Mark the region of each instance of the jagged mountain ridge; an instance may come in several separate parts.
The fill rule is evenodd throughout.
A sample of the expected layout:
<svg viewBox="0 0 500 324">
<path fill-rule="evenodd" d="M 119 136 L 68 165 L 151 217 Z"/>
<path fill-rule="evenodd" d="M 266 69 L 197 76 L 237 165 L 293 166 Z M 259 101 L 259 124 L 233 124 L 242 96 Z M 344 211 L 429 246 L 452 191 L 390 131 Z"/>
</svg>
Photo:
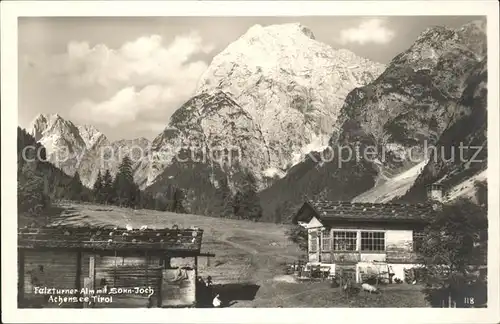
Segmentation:
<svg viewBox="0 0 500 324">
<path fill-rule="evenodd" d="M 263 140 L 260 130 L 248 113 L 224 92 L 217 92 L 212 94 L 202 93 L 190 99 L 173 114 L 170 120 L 168 128 L 153 140 L 152 147 L 150 179 L 156 179 L 161 173 L 165 172 L 165 165 L 170 166 L 176 162 L 195 163 L 201 163 L 212 168 L 214 164 L 230 164 L 234 162 L 229 159 L 242 160 L 249 165 L 257 166 L 262 169 L 270 159 L 265 155 L 254 155 L 248 153 L 260 151 Z M 179 158 L 182 153 L 187 154 L 187 156 Z"/>
<path fill-rule="evenodd" d="M 109 141 L 104 134 L 91 125 L 76 125 L 72 122 L 63 118 L 59 114 L 48 115 L 40 114 L 32 121 L 29 132 L 37 141 L 45 147 L 48 161 L 70 176 L 78 172 L 82 183 L 89 188 L 93 185 L 99 171 L 103 172 L 105 169 L 109 169 L 112 175 L 116 174 L 120 161 L 125 155 L 129 155 L 134 163 L 135 179 L 139 184 L 143 183 L 148 171 L 140 169 L 142 160 L 148 157 L 150 149 L 150 142 L 144 138 L 129 140 Z"/>
<path fill-rule="evenodd" d="M 142 188 L 152 185 L 163 172 L 172 164 L 172 157 L 186 145 L 193 147 L 207 147 L 215 144 L 237 149 L 241 161 L 236 168 L 247 168 L 255 174 L 262 189 L 275 179 L 283 176 L 288 168 L 300 161 L 309 151 L 324 147 L 327 143 L 344 98 L 351 89 L 366 84 L 381 73 L 384 66 L 359 57 L 346 50 L 334 50 L 329 46 L 315 40 L 312 31 L 299 24 L 283 24 L 285 25 L 255 26 L 215 57 L 207 70 L 201 78 L 196 94 L 174 113 L 169 124 L 154 140 L 144 159 L 135 165 L 135 179 Z M 109 141 L 94 128 L 79 126 L 79 130 L 60 132 L 54 138 L 64 138 L 66 132 L 69 138 L 78 139 L 74 155 L 82 154 L 80 167 L 72 167 L 77 161 L 73 159 L 61 168 L 70 174 L 79 169 L 85 185 L 91 184 L 97 173 L 100 155 L 99 148 L 111 145 Z M 55 145 L 66 146 L 61 141 Z M 219 105 L 225 106 L 221 108 L 212 108 Z M 106 160 L 110 154 L 104 154 Z"/>
<path fill-rule="evenodd" d="M 223 111 L 219 122 L 206 123 L 192 129 L 191 142 L 196 138 L 196 145 L 206 145 L 204 138 L 214 133 L 211 129 L 225 129 L 219 123 L 234 123 L 241 128 L 239 137 L 232 132 L 219 133 L 217 141 L 241 149 L 242 157 L 240 165 L 254 173 L 263 188 L 267 186 L 269 178 L 283 176 L 287 169 L 301 160 L 306 152 L 326 146 L 344 98 L 351 89 L 363 85 L 377 77 L 382 71 L 384 66 L 359 57 L 346 50 L 335 50 L 329 46 L 315 40 L 311 30 L 299 24 L 263 26 L 258 25 L 251 27 L 246 33 L 216 56 L 200 79 L 196 96 L 180 108 L 174 115 L 166 130 L 153 141 L 169 147 L 180 140 L 175 134 L 183 138 L 176 126 L 191 120 L 190 114 L 203 116 L 207 110 L 199 109 L 205 105 L 212 106 L 214 98 L 224 97 L 233 105 L 244 112 L 253 126 L 239 125 L 240 120 L 233 121 L 234 116 Z M 147 183 L 153 183 L 158 175 L 170 165 L 170 160 L 163 163 L 152 162 L 153 171 Z M 160 145 L 154 144 L 152 150 L 160 150 Z"/>
<path fill-rule="evenodd" d="M 336 200 L 350 200 L 366 191 L 383 184 L 400 173 L 406 171 L 425 160 L 424 143 L 432 144 L 437 142 L 444 130 L 456 121 L 464 108 L 459 102 L 478 63 L 484 57 L 486 42 L 484 23 L 473 22 L 455 30 L 442 27 L 437 27 L 426 30 L 408 50 L 396 56 L 381 75 L 368 85 L 355 89 L 349 93 L 339 115 L 338 122 L 330 140 L 330 147 L 352 146 L 355 142 L 360 142 L 362 148 L 369 146 L 377 150 L 370 160 L 363 159 L 346 164 L 339 168 L 338 163 L 309 160 L 299 165 L 286 176 L 261 193 L 264 208 L 268 218 L 287 201 L 301 200 L 305 196 L 321 195 Z M 450 57 L 455 57 L 458 50 L 467 54 L 455 62 L 456 66 L 449 64 Z M 336 180 L 330 183 L 324 179 L 335 173 Z M 345 186 L 346 190 L 337 190 Z M 422 55 L 427 52 L 433 55 Z"/>
<path fill-rule="evenodd" d="M 391 153 L 405 155 L 409 148 L 418 147 L 423 140 L 434 142 L 459 118 L 465 106 L 458 103 L 468 88 L 468 79 L 485 52 L 485 37 L 481 30 L 482 24 L 473 23 L 455 31 L 438 27 L 424 32 L 435 41 L 425 42 L 426 37 L 420 37 L 419 43 L 395 58 L 384 72 L 371 83 L 350 92 L 331 126 L 332 130 L 328 135 L 314 117 L 323 115 L 321 100 L 314 100 L 315 89 L 300 88 L 301 101 L 312 101 L 311 120 L 307 113 L 295 114 L 285 105 L 285 109 L 250 99 L 248 92 L 254 89 L 261 96 L 259 85 L 267 84 L 264 90 L 269 90 L 270 97 L 281 98 L 275 91 L 284 91 L 291 96 L 297 88 L 285 88 L 278 82 L 265 80 L 270 76 L 263 76 L 254 82 L 250 78 L 248 90 L 222 73 L 205 73 L 200 82 L 199 92 L 176 112 L 171 123 L 152 143 L 151 160 L 145 159 L 135 164 L 135 181 L 153 191 L 162 190 L 164 182 L 178 182 L 181 187 L 189 188 L 202 181 L 212 192 L 217 187 L 214 175 L 219 171 L 216 163 L 174 163 L 170 152 L 186 152 L 182 149 L 187 144 L 192 147 L 206 147 L 220 143 L 252 154 L 244 156 L 247 163 L 244 167 L 261 174 L 262 187 L 276 182 L 262 193 L 263 205 L 269 204 L 269 200 L 284 201 L 300 201 L 304 195 L 327 195 L 339 200 L 348 200 L 412 166 L 412 163 L 352 163 L 341 169 L 307 158 L 300 164 L 301 154 L 316 149 L 321 151 L 327 138 L 332 146 L 350 144 L 358 139 L 367 145 L 388 148 Z M 268 110 L 297 117 L 294 123 L 284 122 L 287 127 L 275 124 L 275 117 L 265 114 Z M 425 47 L 440 49 L 423 63 L 415 60 Z M 92 162 L 99 161 L 94 149 L 94 156 L 87 154 L 86 173 L 97 169 Z M 276 210 L 283 211 L 278 203 L 263 207 L 268 221 Z M 289 130 L 298 134 L 291 142 L 284 143 L 280 136 Z M 286 170 L 289 174 L 283 179 L 266 182 L 264 173 L 270 178 L 279 173 L 281 177 Z M 72 140 L 88 146 L 90 136 L 80 135 L 81 140 Z M 236 76 L 240 65 L 230 68 L 230 75 Z M 240 171 L 224 169 L 222 176 Z M 273 77 L 277 69 L 271 67 L 267 73 Z M 292 188 L 298 191 L 290 195 L 286 192 Z M 207 195 L 203 203 L 209 203 L 211 196 Z M 245 75 L 249 67 L 244 67 L 241 75 Z M 198 196 L 198 192 L 191 192 L 192 197 Z M 255 70 L 251 75 L 265 72 Z M 206 83 L 206 79 L 218 81 Z M 457 66 L 450 64 L 456 59 Z M 275 141 L 270 145 L 269 137 Z M 269 121 L 267 126 L 260 124 Z M 461 33 L 460 37 L 452 36 Z"/>
<path fill-rule="evenodd" d="M 87 136 L 86 141 L 81 137 L 79 128 L 70 121 L 64 119 L 58 114 L 48 115 L 40 114 L 32 121 L 29 133 L 46 149 L 47 159 L 67 174 L 73 176 L 77 167 L 80 154 L 86 150 L 87 146 L 92 144 Z"/>
<path fill-rule="evenodd" d="M 259 178 L 265 170 L 285 170 L 300 161 L 304 154 L 325 146 L 336 122 L 337 115 L 347 94 L 356 87 L 364 85 L 375 79 L 384 70 L 384 65 L 359 57 L 347 50 L 335 50 L 330 46 L 315 40 L 314 34 L 309 28 L 298 23 L 264 26 L 256 25 L 252 27 L 242 36 L 217 55 L 200 79 L 198 93 L 224 91 L 249 114 L 259 128 L 264 140 L 263 153 L 270 158 L 266 169 L 250 167 Z"/>
</svg>

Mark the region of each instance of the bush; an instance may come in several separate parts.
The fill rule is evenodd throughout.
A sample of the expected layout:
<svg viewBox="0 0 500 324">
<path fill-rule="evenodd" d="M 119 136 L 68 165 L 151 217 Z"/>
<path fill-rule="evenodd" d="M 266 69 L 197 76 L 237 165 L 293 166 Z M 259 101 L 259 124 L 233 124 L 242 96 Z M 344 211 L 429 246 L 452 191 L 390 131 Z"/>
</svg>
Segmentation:
<svg viewBox="0 0 500 324">
<path fill-rule="evenodd" d="M 291 228 L 284 233 L 291 242 L 298 244 L 299 248 L 304 251 L 307 251 L 308 247 L 308 235 L 307 231 L 304 227 L 297 225 L 296 225 Z"/>
<path fill-rule="evenodd" d="M 451 205 L 445 205 L 425 230 L 426 238 L 422 243 L 421 252 L 424 268 L 421 274 L 426 285 L 425 293 L 432 305 L 443 306 L 443 304 L 449 306 L 449 298 L 453 302 L 451 306 L 463 307 L 464 298 L 472 298 L 486 302 L 486 278 L 481 269 L 487 264 L 486 256 L 487 248 L 487 233 L 488 223 L 486 206 L 474 204 L 471 200 L 462 199 Z M 476 294 L 473 296 L 465 296 L 464 292 Z"/>
</svg>

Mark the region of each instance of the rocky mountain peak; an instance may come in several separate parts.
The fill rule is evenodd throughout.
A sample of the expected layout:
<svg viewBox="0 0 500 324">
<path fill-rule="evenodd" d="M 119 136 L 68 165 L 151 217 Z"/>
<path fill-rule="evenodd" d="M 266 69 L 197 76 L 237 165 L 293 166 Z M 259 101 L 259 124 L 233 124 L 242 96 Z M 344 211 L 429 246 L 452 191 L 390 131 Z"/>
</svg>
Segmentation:
<svg viewBox="0 0 500 324">
<path fill-rule="evenodd" d="M 78 131 L 73 123 L 64 119 L 58 114 L 41 114 L 37 115 L 30 125 L 29 130 L 30 134 L 35 137 L 35 140 L 39 140 L 43 137 L 47 137 L 43 134 L 47 133 L 54 134 L 71 134 L 78 133 Z"/>
<path fill-rule="evenodd" d="M 424 70 L 432 70 L 439 66 L 442 61 L 450 59 L 450 56 L 457 57 L 461 56 L 470 57 L 476 61 L 482 59 L 486 53 L 486 43 L 485 22 L 481 20 L 473 21 L 458 28 L 454 29 L 442 26 L 434 26 L 429 28 L 422 32 L 414 43 L 409 49 L 397 56 L 392 60 L 391 65 L 406 65 L 413 68 L 415 71 Z"/>
<path fill-rule="evenodd" d="M 38 114 L 30 124 L 29 130 L 28 130 L 30 134 L 34 137 L 36 141 L 40 140 L 44 131 L 46 130 L 48 124 L 48 120 L 47 116 L 43 114 Z"/>
<path fill-rule="evenodd" d="M 80 125 L 78 126 L 77 126 L 80 135 L 84 141 L 86 145 L 87 149 L 91 149 L 94 146 L 99 142 L 104 140 L 106 138 L 104 134 L 99 131 L 98 129 L 91 125 Z"/>
<path fill-rule="evenodd" d="M 291 23 L 270 25 L 265 27 L 259 24 L 253 26 L 241 37 L 248 38 L 271 37 L 278 38 L 293 37 L 293 38 L 306 36 L 308 38 L 315 40 L 315 37 L 311 29 L 297 22 L 298 23 Z"/>
<path fill-rule="evenodd" d="M 358 64 L 364 70 L 369 74 L 377 75 L 382 72 L 383 65 L 363 59 L 346 50 L 335 50 L 330 46 L 316 40 L 310 29 L 298 23 L 264 26 L 256 25 L 250 28 L 245 34 L 225 48 L 222 52 L 215 56 L 209 67 L 200 79 L 198 86 L 198 93 L 211 89 L 217 88 L 234 97 L 238 97 L 247 89 L 255 88 L 256 83 L 271 80 L 276 82 L 289 83 L 294 81 L 300 85 L 311 85 L 322 81 L 327 75 L 335 70 Z M 357 84 L 366 82 L 361 75 L 355 75 L 351 82 Z M 250 75 L 255 75 L 249 82 L 242 82 Z M 231 85 L 228 79 L 232 79 Z"/>
<path fill-rule="evenodd" d="M 384 69 L 384 65 L 362 58 L 347 50 L 335 50 L 331 46 L 316 40 L 312 31 L 299 23 L 264 26 L 256 25 L 214 57 L 210 65 L 201 77 L 198 85 L 197 94 L 192 100 L 202 101 L 204 107 L 212 107 L 214 102 L 225 98 L 229 103 L 220 106 L 242 107 L 239 111 L 248 115 L 259 134 L 251 138 L 262 138 L 262 150 L 269 159 L 265 164 L 265 169 L 253 170 L 255 174 L 260 174 L 269 169 L 283 170 L 296 163 L 311 150 L 319 149 L 325 146 L 336 122 L 337 116 L 347 94 L 355 88 L 363 86 L 377 78 Z M 170 126 L 177 126 L 179 120 L 187 120 L 179 116 L 193 113 L 186 110 L 192 108 L 190 104 L 182 107 L 172 116 Z M 196 112 L 202 114 L 209 113 L 212 109 L 205 108 Z M 226 116 L 226 120 L 231 120 L 231 116 Z M 168 131 L 169 137 L 174 133 Z M 257 152 L 249 152 L 247 156 Z"/>
</svg>

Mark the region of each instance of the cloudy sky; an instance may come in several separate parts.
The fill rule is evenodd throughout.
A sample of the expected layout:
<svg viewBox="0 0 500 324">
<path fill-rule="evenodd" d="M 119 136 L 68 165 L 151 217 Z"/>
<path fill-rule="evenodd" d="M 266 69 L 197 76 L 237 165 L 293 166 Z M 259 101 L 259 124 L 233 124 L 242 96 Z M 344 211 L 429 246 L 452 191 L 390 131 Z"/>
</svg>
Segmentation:
<svg viewBox="0 0 500 324">
<path fill-rule="evenodd" d="M 192 95 L 199 77 L 210 63 L 213 57 L 255 24 L 267 25 L 294 22 L 299 22 L 311 29 L 319 41 L 329 44 L 335 48 L 346 48 L 363 57 L 386 64 L 396 55 L 410 46 L 422 31 L 431 26 L 442 25 L 454 28 L 477 18 L 474 17 L 432 16 L 390 17 L 329 17 L 256 17 L 218 18 L 214 17 L 170 18 L 165 17 L 111 18 L 19 18 L 19 105 L 18 114 L 20 127 L 28 127 L 32 119 L 40 113 L 56 113 L 78 124 L 92 124 L 107 135 L 110 139 L 133 138 L 141 136 L 151 139 L 165 127 L 171 114 Z"/>
</svg>

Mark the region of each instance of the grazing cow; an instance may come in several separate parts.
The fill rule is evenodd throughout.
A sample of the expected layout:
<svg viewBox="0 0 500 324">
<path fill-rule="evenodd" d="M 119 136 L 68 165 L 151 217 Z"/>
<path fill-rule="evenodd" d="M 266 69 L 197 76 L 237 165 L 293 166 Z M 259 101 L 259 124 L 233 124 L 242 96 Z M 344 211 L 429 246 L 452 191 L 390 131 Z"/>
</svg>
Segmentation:
<svg viewBox="0 0 500 324">
<path fill-rule="evenodd" d="M 363 283 L 361 286 L 362 290 L 365 291 L 369 292 L 370 294 L 373 293 L 380 293 L 380 290 L 377 288 L 367 283 Z"/>
</svg>

